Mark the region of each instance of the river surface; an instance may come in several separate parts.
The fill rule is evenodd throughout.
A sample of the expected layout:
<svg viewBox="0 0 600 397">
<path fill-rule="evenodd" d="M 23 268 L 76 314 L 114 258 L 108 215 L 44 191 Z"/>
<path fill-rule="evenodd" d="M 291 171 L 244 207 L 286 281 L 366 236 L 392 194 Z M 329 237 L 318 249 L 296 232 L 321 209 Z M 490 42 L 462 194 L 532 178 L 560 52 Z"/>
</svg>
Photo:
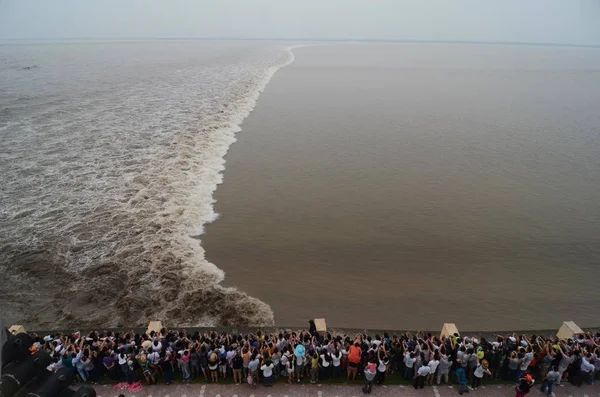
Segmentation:
<svg viewBox="0 0 600 397">
<path fill-rule="evenodd" d="M 223 271 L 206 260 L 199 239 L 205 223 L 215 219 L 212 194 L 223 176 L 224 156 L 259 95 L 275 72 L 294 60 L 286 43 L 212 40 L 84 40 L 27 42 L 19 41 L 0 42 L 0 275 L 0 316 L 10 322 L 26 325 L 30 329 L 131 326 L 147 324 L 148 320 L 161 319 L 166 325 L 261 325 L 274 323 L 269 306 L 239 291 L 222 287 Z"/>
<path fill-rule="evenodd" d="M 300 325 L 310 318 L 326 317 L 331 327 L 418 329 L 439 329 L 444 322 L 455 322 L 459 329 L 490 330 L 557 328 L 563 320 L 573 320 L 581 326 L 599 326 L 595 308 L 600 301 L 600 49 L 539 46 L 419 44 L 359 44 L 295 48 L 295 61 L 272 79 L 227 155 L 224 182 L 215 193 L 218 220 L 207 226 L 202 239 L 208 260 L 226 272 L 224 285 L 233 286 L 270 305 L 278 325 Z"/>
</svg>

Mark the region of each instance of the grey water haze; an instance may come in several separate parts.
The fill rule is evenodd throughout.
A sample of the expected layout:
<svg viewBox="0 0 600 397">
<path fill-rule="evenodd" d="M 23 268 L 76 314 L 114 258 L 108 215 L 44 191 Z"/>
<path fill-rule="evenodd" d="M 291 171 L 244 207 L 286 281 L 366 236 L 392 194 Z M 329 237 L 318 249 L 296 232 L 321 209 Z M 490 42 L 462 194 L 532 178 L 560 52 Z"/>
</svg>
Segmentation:
<svg viewBox="0 0 600 397">
<path fill-rule="evenodd" d="M 492 1 L 468 0 L 324 0 L 201 0 L 106 0 L 99 2 L 71 0 L 1 0 L 0 5 L 0 39 L 9 38 L 61 39 L 70 38 L 189 38 L 348 39 L 425 40 L 465 41 L 524 42 L 600 45 L 600 3 L 595 0 L 514 0 Z"/>
</svg>

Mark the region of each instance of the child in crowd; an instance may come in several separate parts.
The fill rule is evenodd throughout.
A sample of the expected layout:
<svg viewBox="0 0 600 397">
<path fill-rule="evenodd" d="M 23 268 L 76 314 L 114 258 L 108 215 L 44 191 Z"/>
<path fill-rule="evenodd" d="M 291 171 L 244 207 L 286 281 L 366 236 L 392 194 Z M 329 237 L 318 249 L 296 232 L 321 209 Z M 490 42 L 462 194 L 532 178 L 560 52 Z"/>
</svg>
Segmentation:
<svg viewBox="0 0 600 397">
<path fill-rule="evenodd" d="M 371 394 L 373 382 L 377 372 L 375 363 L 369 363 L 366 367 L 364 372 L 365 380 L 365 385 L 363 388 L 363 393 L 366 394 Z"/>
<path fill-rule="evenodd" d="M 216 353 L 212 353 L 210 356 L 208 363 L 208 367 L 210 372 L 211 378 L 212 383 L 217 383 L 218 381 L 218 369 L 219 365 L 218 356 Z"/>
<path fill-rule="evenodd" d="M 310 364 L 311 365 L 310 372 L 310 383 L 314 384 L 317 383 L 318 379 L 319 369 L 319 356 L 317 352 L 315 351 L 312 356 Z"/>
<path fill-rule="evenodd" d="M 491 373 L 488 368 L 488 364 L 487 360 L 482 360 L 482 361 L 476 368 L 473 372 L 472 380 L 472 384 L 471 386 L 474 390 L 478 388 L 480 386 L 482 378 L 483 378 L 485 374 L 490 375 L 491 377 Z"/>
</svg>

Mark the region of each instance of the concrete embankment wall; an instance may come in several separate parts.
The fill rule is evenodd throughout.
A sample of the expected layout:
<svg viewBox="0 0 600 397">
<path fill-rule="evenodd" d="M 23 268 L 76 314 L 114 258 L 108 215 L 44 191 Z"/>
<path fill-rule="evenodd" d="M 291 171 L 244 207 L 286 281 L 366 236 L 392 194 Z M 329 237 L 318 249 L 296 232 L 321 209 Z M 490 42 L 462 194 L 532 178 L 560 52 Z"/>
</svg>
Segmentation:
<svg viewBox="0 0 600 397">
<path fill-rule="evenodd" d="M 185 329 L 189 336 L 197 331 L 201 334 L 213 332 L 245 335 L 251 333 L 255 333 L 260 330 L 264 334 L 285 332 L 286 330 L 297 331 L 304 329 L 308 329 L 308 323 L 306 326 L 284 327 L 242 327 L 238 328 L 224 327 L 170 327 L 166 324 L 162 325 L 168 329 L 180 331 Z M 514 333 L 518 335 L 525 334 L 529 336 L 534 335 L 539 335 L 548 338 L 556 335 L 558 327 L 555 329 L 537 330 L 493 331 L 466 331 L 459 328 L 459 331 L 462 336 L 471 336 L 484 337 L 489 340 L 496 337 L 498 334 L 503 336 Z M 411 330 L 365 329 L 355 329 L 328 327 L 328 332 L 338 335 L 347 335 L 352 337 L 359 333 L 365 333 L 372 336 L 386 332 L 392 337 L 394 335 L 400 336 L 408 332 L 415 336 L 417 330 Z M 85 335 L 92 331 L 98 331 L 127 332 L 132 329 L 136 333 L 142 334 L 146 332 L 146 328 L 135 327 L 133 328 L 110 328 L 106 329 L 102 328 L 86 329 L 87 328 L 75 329 L 39 330 L 31 330 L 27 329 L 28 332 L 34 332 L 41 336 L 45 335 L 54 334 L 58 332 L 65 333 L 71 333 L 75 331 L 79 331 Z M 591 331 L 593 333 L 600 331 L 600 327 L 584 328 L 585 332 Z M 424 333 L 431 332 L 432 335 L 439 335 L 441 330 L 420 330 Z"/>
</svg>

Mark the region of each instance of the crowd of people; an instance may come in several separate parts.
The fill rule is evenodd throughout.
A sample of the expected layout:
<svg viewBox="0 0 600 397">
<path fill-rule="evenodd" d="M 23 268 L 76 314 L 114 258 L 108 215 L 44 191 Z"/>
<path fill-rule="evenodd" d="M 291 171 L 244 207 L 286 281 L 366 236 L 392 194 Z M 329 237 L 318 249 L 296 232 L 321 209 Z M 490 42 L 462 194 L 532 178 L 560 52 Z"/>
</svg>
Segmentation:
<svg viewBox="0 0 600 397">
<path fill-rule="evenodd" d="M 593 384 L 600 367 L 600 334 L 582 334 L 566 340 L 548 339 L 534 335 L 497 335 L 490 339 L 455 335 L 440 337 L 427 333 L 392 335 L 387 333 L 347 335 L 334 332 L 317 332 L 314 322 L 310 321 L 308 329 L 295 332 L 290 330 L 267 334 L 259 331 L 245 335 L 237 335 L 215 332 L 205 333 L 168 330 L 141 334 L 133 332 L 92 332 L 87 335 L 73 334 L 36 335 L 32 351 L 43 349 L 51 353 L 53 360 L 50 370 L 66 367 L 75 373 L 79 381 L 95 383 L 104 380 L 171 384 L 177 379 L 183 382 L 198 380 L 215 383 L 229 380 L 238 384 L 246 383 L 253 387 L 260 383 L 268 387 L 283 379 L 287 383 L 311 383 L 363 379 L 365 393 L 370 393 L 374 384 L 382 385 L 391 378 L 402 378 L 421 390 L 428 385 L 457 384 L 459 394 L 475 390 L 483 383 L 499 379 L 515 382 L 517 397 L 523 397 L 534 385 L 536 378 L 542 390 L 552 396 L 554 385 L 567 381 L 579 386 L 585 383 Z"/>
</svg>

